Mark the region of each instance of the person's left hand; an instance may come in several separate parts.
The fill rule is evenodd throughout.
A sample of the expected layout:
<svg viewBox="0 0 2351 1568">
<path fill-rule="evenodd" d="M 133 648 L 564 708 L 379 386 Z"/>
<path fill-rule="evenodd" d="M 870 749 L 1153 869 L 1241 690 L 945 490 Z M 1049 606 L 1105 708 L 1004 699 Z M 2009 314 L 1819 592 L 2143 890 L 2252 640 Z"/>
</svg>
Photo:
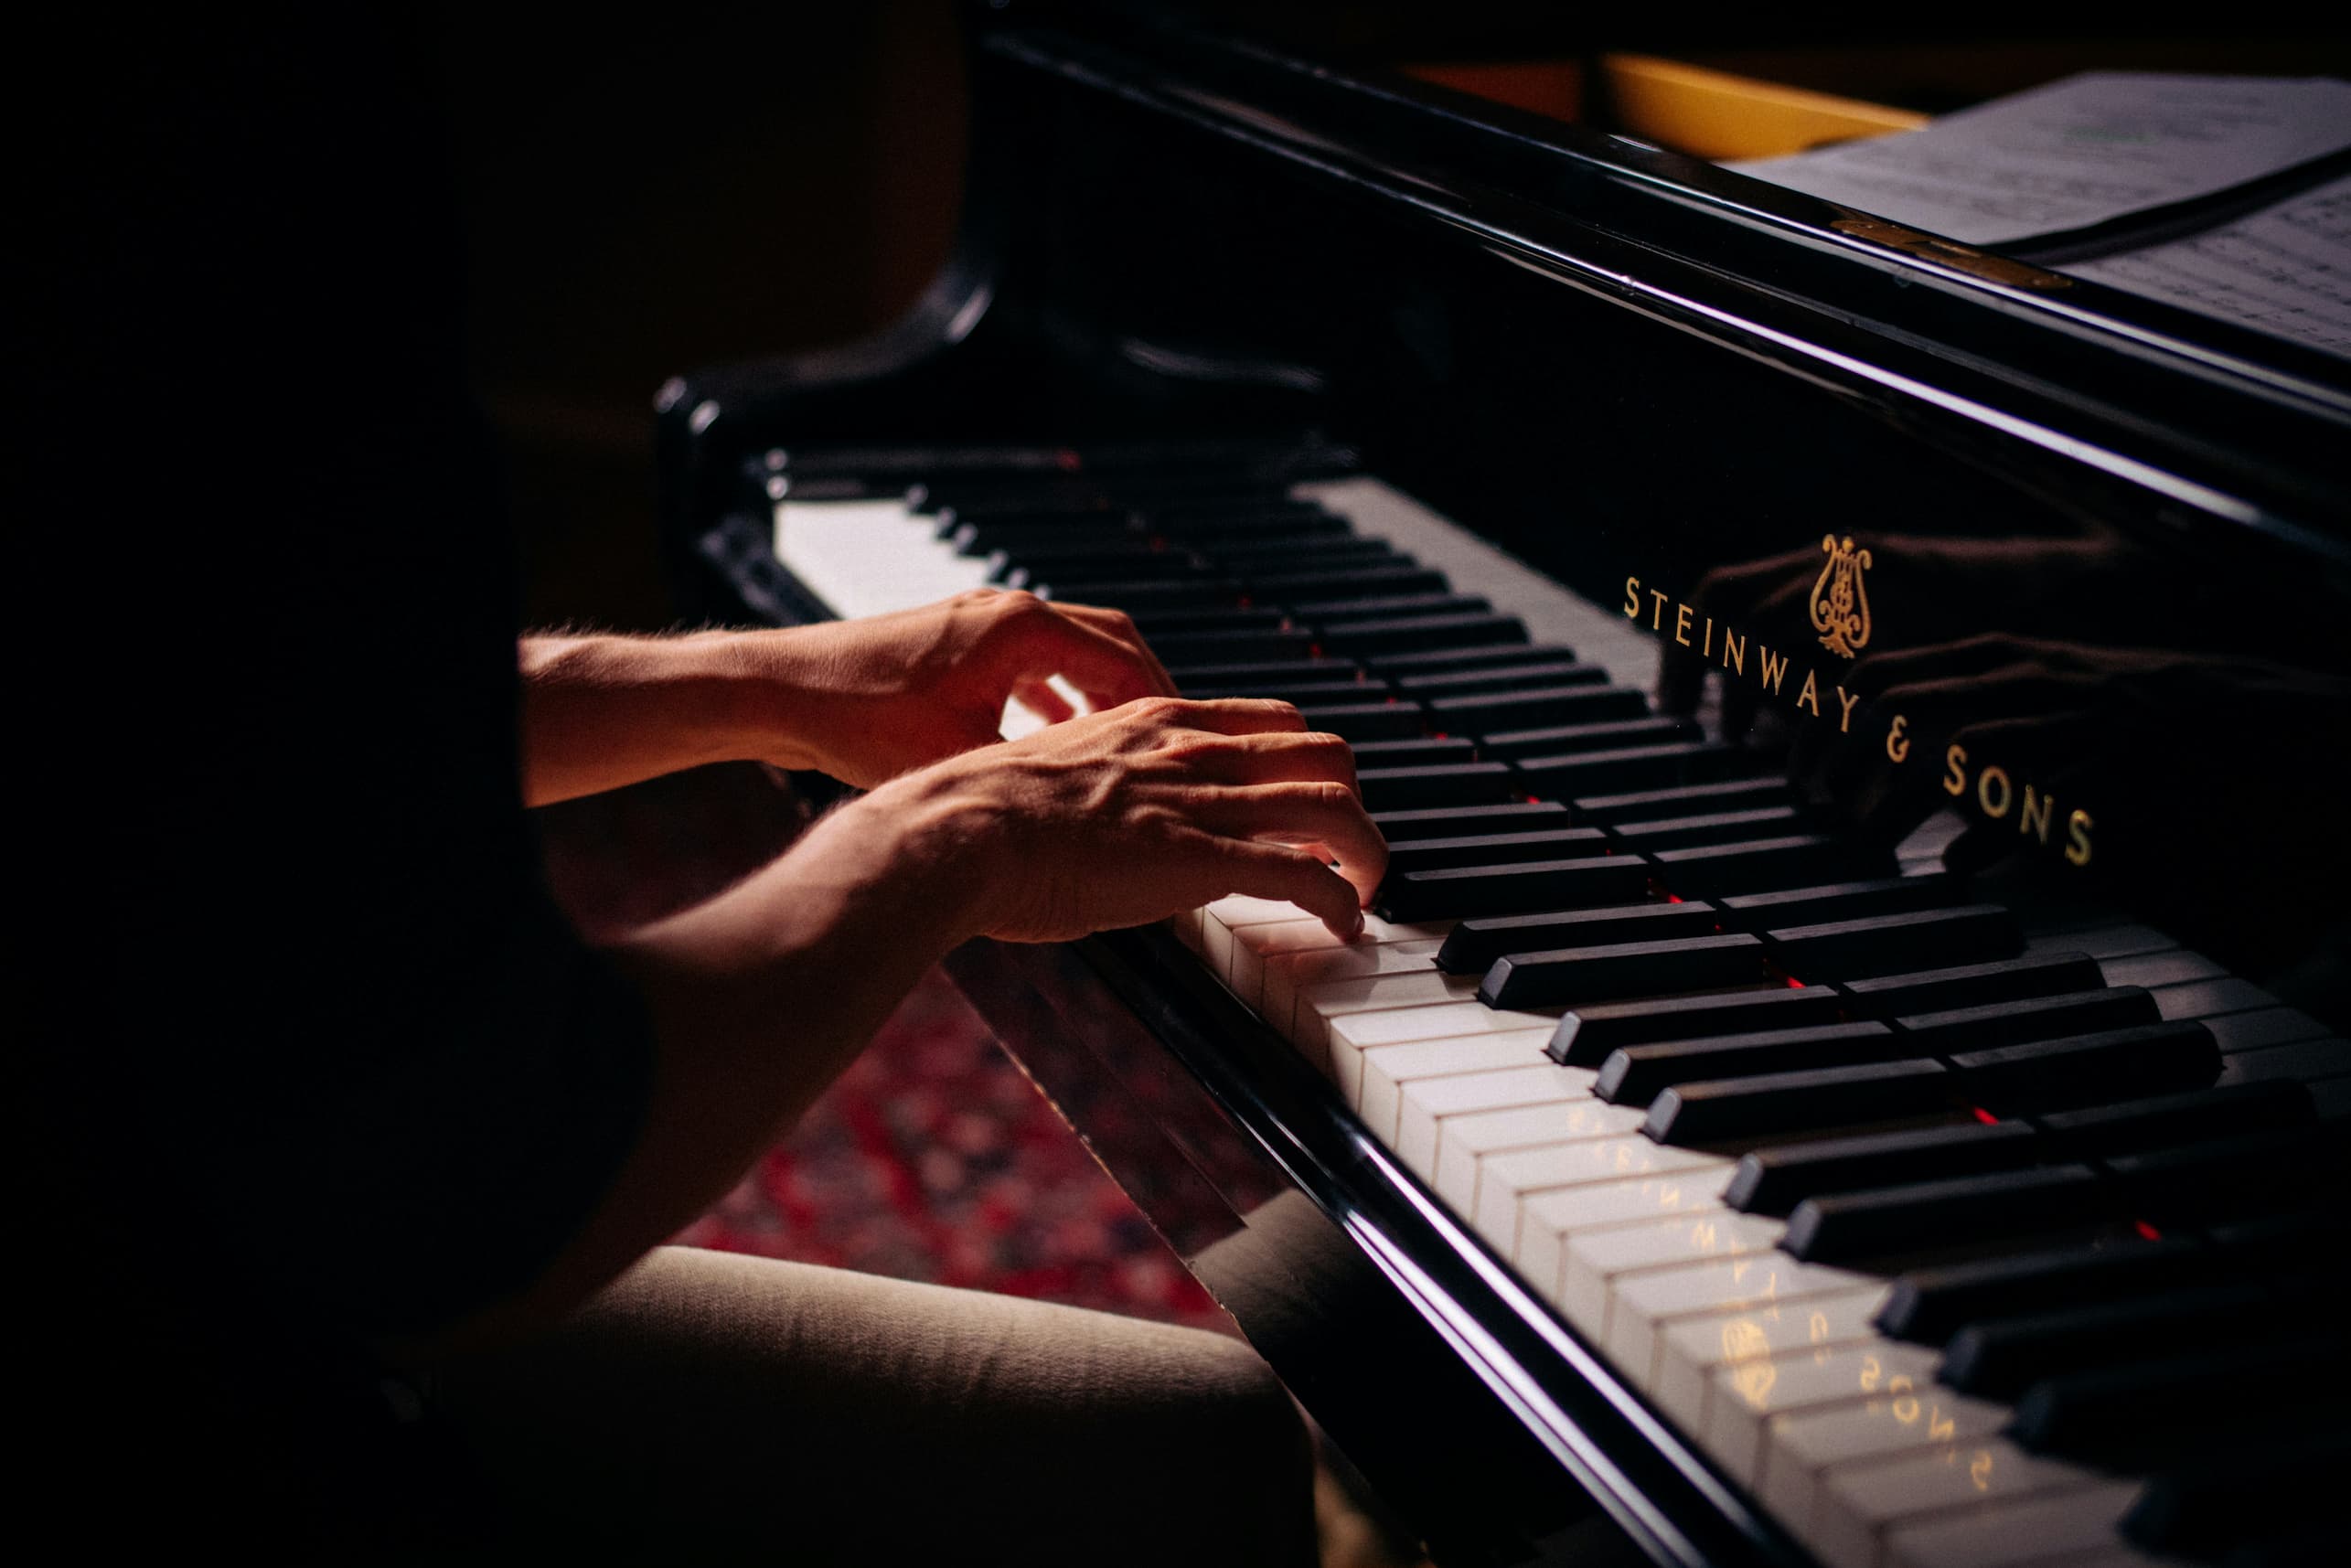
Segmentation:
<svg viewBox="0 0 2351 1568">
<path fill-rule="evenodd" d="M 742 656 L 773 678 L 779 748 L 772 760 L 791 766 L 811 766 L 860 788 L 999 740 L 1006 701 L 1014 699 L 1051 724 L 1078 711 L 1048 680 L 1058 675 L 1096 711 L 1146 697 L 1177 695 L 1174 685 L 1124 613 L 1043 600 L 1022 592 L 975 590 L 924 607 L 837 623 L 739 635 Z"/>
</svg>

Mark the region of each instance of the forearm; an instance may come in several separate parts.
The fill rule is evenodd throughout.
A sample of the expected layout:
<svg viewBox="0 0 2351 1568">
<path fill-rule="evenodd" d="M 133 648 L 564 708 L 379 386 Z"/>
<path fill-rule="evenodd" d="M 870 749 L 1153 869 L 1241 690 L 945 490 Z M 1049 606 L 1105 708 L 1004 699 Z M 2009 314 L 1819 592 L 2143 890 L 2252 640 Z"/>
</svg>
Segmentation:
<svg viewBox="0 0 2351 1568">
<path fill-rule="evenodd" d="M 642 1132 L 613 1184 L 581 1232 L 529 1293 L 458 1328 L 447 1343 L 461 1344 L 546 1322 L 561 1315 L 714 1203 L 850 1062 L 921 975 L 975 928 L 964 890 L 978 880 L 958 865 L 976 827 L 956 802 L 887 794 L 849 805 L 820 821 L 785 855 L 719 897 L 639 931 L 606 951 L 646 997 L 655 1043 L 653 1074 Z"/>
<path fill-rule="evenodd" d="M 753 759 L 791 766 L 810 765 L 782 723 L 791 706 L 773 649 L 763 643 L 758 659 L 742 633 L 707 633 L 678 637 L 538 635 L 522 638 L 518 648 L 521 680 L 521 769 L 526 804 L 538 805 L 604 791 L 708 763 Z"/>
</svg>

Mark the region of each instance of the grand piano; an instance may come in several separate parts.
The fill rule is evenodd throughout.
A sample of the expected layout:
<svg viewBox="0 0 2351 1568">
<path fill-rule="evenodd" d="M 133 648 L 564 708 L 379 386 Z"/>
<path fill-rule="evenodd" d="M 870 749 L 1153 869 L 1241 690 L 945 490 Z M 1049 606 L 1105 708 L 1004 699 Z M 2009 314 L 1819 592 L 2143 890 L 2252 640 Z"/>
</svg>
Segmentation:
<svg viewBox="0 0 2351 1568">
<path fill-rule="evenodd" d="M 1926 1568 L 2343 1561 L 2350 1350 L 2339 1296 L 2351 1107 L 2344 763 L 2351 747 L 2351 361 L 1765 185 L 1651 145 L 1115 11 L 1013 12 L 970 40 L 975 118 L 967 210 L 954 258 L 901 324 L 850 349 L 689 374 L 660 394 L 665 547 L 687 614 L 741 623 L 860 613 L 992 582 L 1128 610 L 1190 695 L 1279 695 L 1346 738 L 1396 858 L 1363 942 L 1343 947 L 1293 909 L 1243 899 L 1059 948 L 976 944 L 951 961 L 955 981 L 1416 1540 L 1443 1564 L 1647 1560 L 1666 1568 Z"/>
</svg>

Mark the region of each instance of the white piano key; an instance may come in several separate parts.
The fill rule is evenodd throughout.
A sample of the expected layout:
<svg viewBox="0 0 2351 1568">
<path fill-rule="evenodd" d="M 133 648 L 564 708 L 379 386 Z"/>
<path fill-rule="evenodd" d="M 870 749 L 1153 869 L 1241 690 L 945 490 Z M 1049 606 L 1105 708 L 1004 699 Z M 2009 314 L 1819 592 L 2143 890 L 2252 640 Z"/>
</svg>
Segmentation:
<svg viewBox="0 0 2351 1568">
<path fill-rule="evenodd" d="M 1213 901 L 1202 910 L 1206 955 L 1212 970 L 1231 986 L 1236 929 L 1256 925 L 1270 925 L 1298 922 L 1306 912 L 1288 901 L 1235 894 Z"/>
<path fill-rule="evenodd" d="M 1885 1538 L 1881 1560 L 1887 1568 L 2004 1568 L 2085 1552 L 2129 1549 L 2117 1533 L 2120 1520 L 2141 1489 L 2134 1483 L 2113 1481 L 2002 1506 L 1990 1505 L 1890 1528 Z"/>
<path fill-rule="evenodd" d="M 1547 1040 L 1556 1023 L 1542 1015 L 1490 1008 L 1473 1001 L 1387 1009 L 1341 1016 L 1328 1021 L 1326 1040 L 1332 1076 L 1351 1105 L 1360 1104 L 1361 1054 L 1366 1051 L 1395 1044 L 1540 1030 Z"/>
<path fill-rule="evenodd" d="M 1515 1240 L 1510 1253 L 1521 1273 L 1546 1300 L 1557 1303 L 1567 1236 L 1597 1226 L 1636 1222 L 1675 1214 L 1718 1210 L 1733 1168 L 1723 1162 L 1664 1171 L 1634 1179 L 1618 1179 L 1540 1192 L 1511 1206 L 1515 1218 Z M 1488 1211 L 1499 1226 L 1509 1221 L 1497 1206 Z M 1456 1130 L 1448 1125 L 1446 1140 L 1449 1146 Z"/>
<path fill-rule="evenodd" d="M 1997 1436 L 1904 1458 L 1837 1467 L 1824 1477 L 1811 1523 L 1802 1538 L 1830 1568 L 1880 1568 L 1885 1562 L 1884 1537 L 1889 1529 L 1930 1516 L 1943 1516 L 1942 1523 L 1957 1522 L 1966 1512 L 2031 1497 L 2088 1490 L 2103 1480 L 2097 1473 L 2060 1461 L 2032 1456 Z"/>
<path fill-rule="evenodd" d="M 1915 1394 L 1932 1381 L 1940 1353 L 1918 1346 L 1885 1341 L 1824 1351 L 1808 1351 L 1720 1368 L 1705 1402 L 1706 1416 L 1699 1440 L 1732 1477 L 1751 1488 L 1759 1481 L 1762 1424 L 1769 1417 L 1790 1411 Z"/>
<path fill-rule="evenodd" d="M 1437 1189 L 1465 1217 L 1476 1212 L 1480 1162 L 1488 1156 L 1544 1147 L 1592 1134 L 1587 1124 L 1602 1123 L 1611 1131 L 1633 1131 L 1640 1126 L 1638 1118 L 1627 1125 L 1619 1108 L 1594 1102 L 1589 1107 L 1578 1104 L 1573 1110 L 1578 1119 L 1575 1130 L 1569 1130 L 1555 1109 L 1546 1106 L 1458 1116 L 1448 1121 L 1435 1183 Z"/>
<path fill-rule="evenodd" d="M 1544 1051 L 1551 1034 L 1546 1029 L 1386 1046 L 1351 1055 L 1361 1079 L 1355 1104 L 1365 1124 L 1384 1144 L 1394 1144 L 1403 1087 L 1427 1079 L 1539 1064 L 1548 1060 Z"/>
<path fill-rule="evenodd" d="M 1423 1080 L 1407 1087 L 1402 1096 L 1394 1152 L 1407 1167 L 1425 1179 L 1433 1179 L 1439 1149 L 1441 1123 L 1449 1116 L 1588 1099 L 1593 1072 L 1547 1063 L 1525 1068 Z"/>
<path fill-rule="evenodd" d="M 1929 1449 L 1945 1450 L 1993 1435 L 2004 1426 L 2011 1413 L 2006 1406 L 1969 1397 L 1931 1383 L 1902 1395 L 1877 1398 L 1822 1411 L 1776 1415 L 1768 1421 L 1764 1443 L 1767 1456 L 1758 1494 L 1768 1509 L 1799 1535 L 1811 1526 L 1821 1477 L 1837 1467 L 1887 1458 Z"/>
<path fill-rule="evenodd" d="M 1641 1224 L 1583 1232 L 1568 1239 L 1561 1285 L 1561 1306 L 1572 1321 L 1599 1323 L 1598 1334 L 1604 1344 L 1613 1346 L 1608 1307 L 1617 1285 L 1624 1275 L 1690 1263 L 1772 1252 L 1786 1232 L 1784 1221 L 1720 1211 L 1682 1215 Z M 1620 1369 L 1631 1371 L 1647 1365 L 1647 1358 L 1618 1357 Z"/>
<path fill-rule="evenodd" d="M 1286 1035 L 1308 1053 L 1328 1055 L 1328 1029 L 1330 1019 L 1368 1011 L 1475 1001 L 1478 981 L 1475 977 L 1446 975 L 1425 957 L 1417 967 L 1368 978 L 1323 983 L 1298 995 Z"/>
<path fill-rule="evenodd" d="M 775 556 L 819 602 L 843 618 L 890 612 L 928 603 L 987 584 L 989 564 L 983 559 L 961 557 L 933 537 L 933 520 L 914 514 L 903 497 L 814 502 L 785 501 L 775 508 Z"/>
<path fill-rule="evenodd" d="M 1657 1144 L 1637 1134 L 1645 1114 L 1635 1107 L 1609 1105 L 1596 1100 L 1576 1106 L 1577 1133 L 1549 1145 L 1499 1153 L 1480 1162 L 1473 1219 L 1476 1228 L 1507 1255 L 1515 1255 L 1530 1195 L 1557 1189 L 1591 1186 L 1652 1175 L 1730 1166 L 1715 1155 Z M 1591 1070 L 1561 1069 L 1586 1074 Z"/>
<path fill-rule="evenodd" d="M 1386 976 L 1416 976 L 1434 972 L 1433 959 L 1443 944 L 1441 939 L 1385 943 L 1367 941 L 1343 946 L 1297 953 L 1271 953 L 1261 956 L 1262 978 L 1257 1010 L 1284 1037 L 1298 1042 L 1295 1019 L 1298 999 L 1303 995 L 1337 983 L 1367 980 Z M 1327 1029 L 1319 1027 L 1314 1029 L 1315 1051 L 1327 1061 Z"/>
<path fill-rule="evenodd" d="M 1251 1008 L 1259 1008 L 1266 980 L 1266 965 L 1281 959 L 1301 955 L 1355 951 L 1416 941 L 1441 940 L 1452 927 L 1451 922 L 1400 925 L 1366 913 L 1362 933 L 1352 943 L 1334 935 L 1320 920 L 1300 916 L 1293 907 L 1288 920 L 1269 923 L 1245 924 L 1232 930 L 1233 944 L 1226 966 L 1217 974 Z"/>
<path fill-rule="evenodd" d="M 1619 1366 L 1655 1393 L 1661 1404 L 1693 1431 L 1702 1428 L 1715 1371 L 1733 1361 L 1767 1358 L 1787 1352 L 1878 1339 L 1871 1320 L 1883 1305 L 1891 1287 L 1876 1285 L 1797 1301 L 1775 1300 L 1757 1306 L 1661 1320 L 1632 1310 L 1614 1314 L 1609 1351 Z"/>
</svg>

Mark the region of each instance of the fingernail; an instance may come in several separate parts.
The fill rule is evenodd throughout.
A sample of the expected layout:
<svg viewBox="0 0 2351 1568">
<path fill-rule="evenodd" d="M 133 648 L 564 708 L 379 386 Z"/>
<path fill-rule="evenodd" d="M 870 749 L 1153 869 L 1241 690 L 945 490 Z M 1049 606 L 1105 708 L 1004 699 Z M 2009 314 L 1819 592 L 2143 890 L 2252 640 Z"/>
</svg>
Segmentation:
<svg viewBox="0 0 2351 1568">
<path fill-rule="evenodd" d="M 1360 938 L 1365 931 L 1365 920 L 1363 912 L 1359 908 L 1353 914 L 1349 933 L 1349 941 Z"/>
</svg>

